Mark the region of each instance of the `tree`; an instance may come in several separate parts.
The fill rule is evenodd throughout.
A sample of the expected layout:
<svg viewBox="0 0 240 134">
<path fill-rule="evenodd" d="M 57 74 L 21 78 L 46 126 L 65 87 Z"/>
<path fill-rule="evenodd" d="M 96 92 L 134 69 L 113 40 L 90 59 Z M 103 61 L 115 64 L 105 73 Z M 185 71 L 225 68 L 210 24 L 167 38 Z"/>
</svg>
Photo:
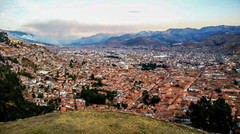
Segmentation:
<svg viewBox="0 0 240 134">
<path fill-rule="evenodd" d="M 43 94 L 41 92 L 39 95 L 38 93 L 38 98 L 43 98 Z"/>
<path fill-rule="evenodd" d="M 96 86 L 98 85 L 95 81 L 92 86 L 94 87 L 98 87 Z"/>
<path fill-rule="evenodd" d="M 142 94 L 142 96 L 144 96 L 149 93 L 148 92 L 147 90 L 144 90 Z"/>
<path fill-rule="evenodd" d="M 122 106 L 125 110 L 128 106 L 128 105 L 124 103 L 122 103 Z"/>
<path fill-rule="evenodd" d="M 149 105 L 149 95 L 147 90 L 144 90 L 142 94 L 143 98 L 143 100 L 144 104 Z"/>
<path fill-rule="evenodd" d="M 48 101 L 48 105 L 49 105 L 53 104 L 53 100 L 52 99 Z"/>
<path fill-rule="evenodd" d="M 57 73 L 56 77 L 59 77 L 59 71 L 57 71 Z"/>
<path fill-rule="evenodd" d="M 101 79 L 99 79 L 98 82 L 98 86 L 101 86 L 99 87 L 103 86 Z"/>
<path fill-rule="evenodd" d="M 9 35 L 5 32 L 4 31 L 0 32 L 0 42 L 6 42 L 4 41 L 8 42 L 9 41 L 8 36 Z"/>
<path fill-rule="evenodd" d="M 47 92 L 48 92 L 48 88 L 49 90 L 48 86 L 47 89 L 46 87 L 44 91 Z"/>
<path fill-rule="evenodd" d="M 190 119 L 192 123 L 192 126 L 196 128 L 200 128 L 206 130 L 208 125 L 207 122 L 208 113 L 207 109 L 210 109 L 211 105 L 209 100 L 208 102 L 205 97 L 203 97 L 196 103 L 198 104 L 195 104 L 192 102 L 189 107 L 190 113 Z"/>
<path fill-rule="evenodd" d="M 78 78 L 77 77 L 75 74 L 72 78 L 73 82 L 74 81 Z"/>
<path fill-rule="evenodd" d="M 22 93 L 25 87 L 21 83 L 15 72 L 11 72 L 10 67 L 5 65 L 1 65 L 0 68 L 0 117 L 0 122 L 5 121 L 10 121 L 22 118 L 25 118 L 42 114 L 53 111 L 56 107 L 54 105 L 46 106 L 37 106 L 36 104 L 28 102 L 29 101 L 25 100 Z M 32 96 L 35 97 L 35 95 L 33 92 Z"/>
<path fill-rule="evenodd" d="M 73 67 L 73 61 L 71 59 L 69 67 L 70 66 L 72 69 Z"/>
<path fill-rule="evenodd" d="M 81 64 L 83 65 L 86 64 L 85 60 L 84 62 L 83 60 Z"/>
<path fill-rule="evenodd" d="M 94 80 L 95 78 L 93 73 L 90 77 L 91 80 Z"/>
<path fill-rule="evenodd" d="M 144 104 L 148 105 L 152 104 L 150 105 L 154 105 L 160 101 L 160 97 L 158 96 L 152 96 L 154 97 L 150 99 L 149 96 L 149 95 L 147 90 L 144 90 L 142 94 L 143 98 L 143 100 Z"/>
<path fill-rule="evenodd" d="M 117 108 L 120 109 L 121 108 L 121 104 L 119 103 L 117 103 Z"/>
<path fill-rule="evenodd" d="M 189 113 L 190 119 L 192 123 L 192 126 L 196 128 L 200 128 L 206 130 L 210 132 L 221 133 L 229 133 L 229 132 L 234 126 L 231 113 L 231 107 L 227 104 L 223 98 L 218 98 L 212 105 L 209 99 L 208 101 L 205 97 L 203 97 L 196 103 L 198 104 L 191 103 L 189 107 Z"/>
<path fill-rule="evenodd" d="M 97 93 L 97 90 L 89 90 L 88 88 L 86 91 L 84 87 L 81 92 L 81 94 L 80 98 L 84 98 L 86 101 L 86 105 L 93 104 L 105 104 L 106 102 L 106 97 L 103 95 Z"/>
<path fill-rule="evenodd" d="M 45 80 L 49 80 L 50 79 L 47 75 L 45 78 Z"/>
<path fill-rule="evenodd" d="M 219 98 L 213 103 L 213 107 L 211 113 L 209 115 L 209 121 L 210 126 L 209 130 L 213 132 L 225 133 L 229 133 L 229 131 L 233 128 L 234 124 L 233 122 L 231 112 L 232 114 L 231 108 L 225 101 L 223 98 Z"/>
<path fill-rule="evenodd" d="M 82 85 L 82 90 L 86 90 L 84 85 L 83 87 Z"/>
<path fill-rule="evenodd" d="M 35 78 L 29 73 L 24 71 L 20 71 L 22 72 L 18 72 L 17 74 L 27 77 L 31 79 Z"/>
<path fill-rule="evenodd" d="M 37 96 L 33 93 L 32 96 L 34 98 Z"/>
<path fill-rule="evenodd" d="M 220 88 L 216 88 L 214 91 L 218 93 L 221 93 L 221 89 Z"/>
<path fill-rule="evenodd" d="M 155 97 L 154 95 L 152 99 L 151 100 L 151 104 L 154 105 L 159 102 L 160 102 L 160 97 L 155 95 Z"/>
<path fill-rule="evenodd" d="M 238 85 L 238 81 L 234 80 L 233 84 Z"/>
</svg>

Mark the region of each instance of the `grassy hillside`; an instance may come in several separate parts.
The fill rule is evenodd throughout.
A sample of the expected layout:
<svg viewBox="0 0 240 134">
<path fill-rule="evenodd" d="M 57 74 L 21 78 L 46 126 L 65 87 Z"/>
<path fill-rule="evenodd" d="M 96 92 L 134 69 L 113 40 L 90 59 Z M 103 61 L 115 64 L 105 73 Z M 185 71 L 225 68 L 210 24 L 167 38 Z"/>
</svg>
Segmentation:
<svg viewBox="0 0 240 134">
<path fill-rule="evenodd" d="M 35 133 L 39 134 L 44 133 L 57 133 L 55 134 L 62 133 L 115 133 L 113 134 L 120 133 L 154 133 L 159 134 L 164 133 L 162 134 L 169 133 L 177 134 L 184 133 L 199 133 L 194 129 L 188 129 L 176 126 L 176 125 L 160 121 L 147 117 L 130 114 L 116 112 L 104 111 L 95 111 L 86 110 L 79 112 L 70 112 L 64 113 L 60 112 L 45 114 L 47 115 L 37 116 L 33 117 L 10 122 L 0 123 L 0 133 Z"/>
</svg>

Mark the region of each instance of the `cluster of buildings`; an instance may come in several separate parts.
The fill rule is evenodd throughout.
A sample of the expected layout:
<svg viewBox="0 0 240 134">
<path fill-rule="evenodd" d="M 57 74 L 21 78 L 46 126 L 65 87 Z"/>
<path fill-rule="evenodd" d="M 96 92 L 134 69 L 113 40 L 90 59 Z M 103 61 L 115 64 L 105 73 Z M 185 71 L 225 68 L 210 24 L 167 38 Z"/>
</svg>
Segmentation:
<svg viewBox="0 0 240 134">
<path fill-rule="evenodd" d="M 161 119 L 172 121 L 185 115 L 191 102 L 196 102 L 203 96 L 213 101 L 220 97 L 225 99 L 227 103 L 231 106 L 233 114 L 240 109 L 240 75 L 239 70 L 240 66 L 239 59 L 239 55 L 219 55 L 208 53 L 191 53 L 169 52 L 141 50 L 111 49 L 104 48 L 96 50 L 92 48 L 68 47 L 45 46 L 36 44 L 20 43 L 12 41 L 12 45 L 0 44 L 0 54 L 3 56 L 17 58 L 18 64 L 9 60 L 5 61 L 12 66 L 12 71 L 19 72 L 26 72 L 31 74 L 32 78 L 20 74 L 19 77 L 26 88 L 24 92 L 25 99 L 38 105 L 45 106 L 56 103 L 58 109 L 64 111 L 82 110 L 86 108 L 93 109 L 114 109 L 135 112 Z M 115 91 L 117 94 L 112 101 L 107 100 L 105 104 L 98 105 L 94 104 L 87 106 L 85 100 L 79 97 L 83 87 L 88 87 L 90 90 L 95 88 L 107 91 Z M 147 90 L 150 99 L 157 95 L 161 100 L 153 105 L 144 104 L 142 93 Z M 154 63 L 158 66 L 154 69 L 146 70 L 142 70 L 141 63 Z M 100 80 L 103 86 L 92 86 Z M 96 79 L 90 79 L 93 74 Z M 163 69 L 162 65 L 166 66 Z"/>
</svg>

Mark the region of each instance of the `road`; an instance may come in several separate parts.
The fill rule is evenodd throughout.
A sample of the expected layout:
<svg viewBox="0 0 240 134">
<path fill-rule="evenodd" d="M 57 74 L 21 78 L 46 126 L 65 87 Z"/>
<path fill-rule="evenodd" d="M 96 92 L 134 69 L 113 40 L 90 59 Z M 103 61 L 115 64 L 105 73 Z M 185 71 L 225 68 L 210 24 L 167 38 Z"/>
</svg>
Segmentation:
<svg viewBox="0 0 240 134">
<path fill-rule="evenodd" d="M 182 97 L 182 94 L 188 90 L 192 85 L 193 84 L 200 78 L 203 72 L 201 71 L 197 78 L 190 84 L 189 85 L 184 91 L 183 93 L 178 95 L 178 97 L 176 97 L 172 103 L 172 104 L 169 105 L 167 109 L 168 111 L 170 107 L 170 106 L 174 104 L 175 104 L 176 100 L 180 97 Z"/>
<path fill-rule="evenodd" d="M 142 96 L 142 93 L 140 96 L 135 99 L 135 100 L 128 104 L 130 105 L 135 102 L 139 100 Z M 155 86 L 159 84 L 160 81 L 159 81 L 149 89 L 147 90 L 148 92 L 152 90 Z"/>
<path fill-rule="evenodd" d="M 201 71 L 197 78 L 190 84 L 189 85 L 184 91 L 184 92 L 188 90 L 192 85 L 193 84 L 200 78 L 203 72 Z"/>
</svg>

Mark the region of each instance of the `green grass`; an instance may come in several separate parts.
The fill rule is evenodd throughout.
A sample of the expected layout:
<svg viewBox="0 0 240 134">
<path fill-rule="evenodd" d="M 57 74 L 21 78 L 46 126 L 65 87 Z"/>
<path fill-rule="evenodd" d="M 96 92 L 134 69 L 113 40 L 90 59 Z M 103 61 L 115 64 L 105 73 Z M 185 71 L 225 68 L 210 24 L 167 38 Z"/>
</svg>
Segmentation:
<svg viewBox="0 0 240 134">
<path fill-rule="evenodd" d="M 44 115 L 40 116 L 37 116 L 25 119 L 20 119 L 16 121 L 6 122 L 5 123 L 1 122 L 0 125 L 0 133 L 15 133 L 22 134 L 20 133 L 30 134 L 28 133 L 37 134 L 50 133 L 55 134 L 68 133 L 66 134 L 77 133 L 106 133 L 115 134 L 119 133 L 124 134 L 150 133 L 161 134 L 166 134 L 166 133 L 170 134 L 193 133 L 197 133 L 197 130 L 177 126 L 173 124 L 167 123 L 153 119 L 148 117 L 130 114 L 117 112 L 105 111 L 85 110 L 78 112 L 67 112 L 65 113 L 61 112 L 57 112 Z"/>
</svg>

